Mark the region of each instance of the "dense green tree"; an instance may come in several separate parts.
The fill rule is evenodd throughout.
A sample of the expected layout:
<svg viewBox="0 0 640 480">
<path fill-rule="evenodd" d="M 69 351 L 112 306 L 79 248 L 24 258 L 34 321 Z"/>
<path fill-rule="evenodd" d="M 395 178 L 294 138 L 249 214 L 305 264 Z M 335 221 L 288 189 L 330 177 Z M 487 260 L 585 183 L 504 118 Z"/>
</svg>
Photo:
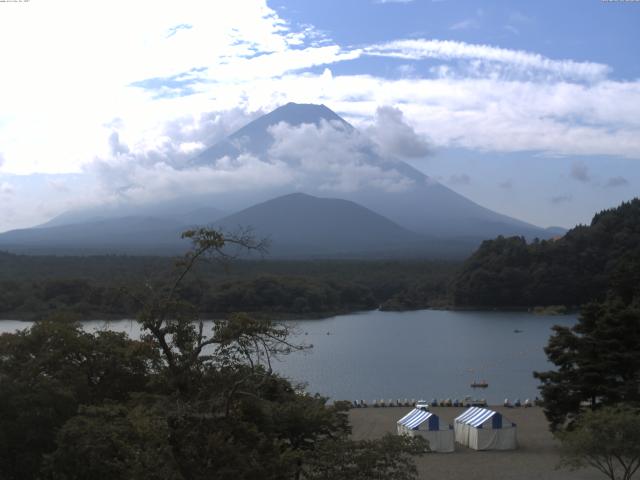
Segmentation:
<svg viewBox="0 0 640 480">
<path fill-rule="evenodd" d="M 108 403 L 98 406 L 81 406 L 75 416 L 65 423 L 58 433 L 56 440 L 57 448 L 53 453 L 46 456 L 42 476 L 49 479 L 72 480 L 92 479 L 97 480 L 175 480 L 182 479 L 177 470 L 170 447 L 167 441 L 169 430 L 166 417 L 160 408 L 161 402 L 155 401 L 144 401 L 140 398 L 126 405 Z"/>
<path fill-rule="evenodd" d="M 559 305 L 578 306 L 594 301 L 603 301 L 608 290 L 621 281 L 627 288 L 626 297 L 630 298 L 640 287 L 638 274 L 640 264 L 640 199 L 637 198 L 614 209 L 606 210 L 595 215 L 589 226 L 578 226 L 557 240 L 528 242 L 522 237 L 503 238 L 485 241 L 471 257 L 467 259 L 451 284 L 451 298 L 456 305 L 487 307 L 530 307 L 542 305 Z"/>
<path fill-rule="evenodd" d="M 200 258 L 209 253 L 220 255 L 229 242 L 244 248 L 255 249 L 262 246 L 248 237 L 230 238 L 208 230 L 197 230 L 186 234 L 195 245 L 180 264 L 176 282 L 158 293 L 141 314 L 141 323 L 161 350 L 166 363 L 169 386 L 180 403 L 180 408 L 169 412 L 170 441 L 174 458 L 181 474 L 186 478 L 254 478 L 258 479 L 303 478 L 314 472 L 308 459 L 317 458 L 326 442 L 340 442 L 355 449 L 358 444 L 348 439 L 349 429 L 345 416 L 345 405 L 326 406 L 323 397 L 311 397 L 296 391 L 287 381 L 272 373 L 272 358 L 303 347 L 289 344 L 287 327 L 264 320 L 257 320 L 242 314 L 216 322 L 212 334 L 208 337 L 203 330 L 203 324 L 196 311 L 177 299 L 178 286 Z M 409 462 L 403 445 L 415 445 L 402 440 L 385 440 L 390 444 L 395 441 L 401 443 L 386 457 Z M 373 474 L 380 468 L 379 464 L 359 464 L 359 471 Z M 389 466 L 387 479 L 398 474 Z M 336 458 L 325 461 L 336 463 Z"/>
<path fill-rule="evenodd" d="M 384 480 L 388 479 L 409 480 L 416 478 L 417 470 L 412 456 L 423 454 L 429 448 L 426 441 L 420 437 L 393 436 L 387 435 L 380 440 L 355 442 L 343 439 L 336 441 L 329 441 L 322 443 L 312 456 L 306 468 L 304 478 L 311 480 Z"/>
<path fill-rule="evenodd" d="M 640 309 L 632 300 L 627 304 L 618 297 L 612 297 L 608 301 L 598 304 L 590 304 L 583 309 L 578 323 L 571 328 L 556 326 L 545 350 L 549 359 L 558 369 L 550 371 L 534 373 L 542 382 L 541 388 L 545 411 L 553 430 L 560 429 L 580 415 L 585 404 L 595 408 L 600 405 L 614 405 L 621 402 L 640 405 L 640 313 Z"/>
<path fill-rule="evenodd" d="M 413 259 L 396 261 L 352 260 L 271 260 L 265 261 L 235 260 L 233 269 L 207 268 L 204 264 L 196 265 L 192 274 L 181 283 L 179 296 L 211 317 L 242 311 L 277 317 L 326 315 L 375 308 L 391 298 L 394 310 L 447 304 L 446 287 L 457 267 L 456 263 Z M 13 255 L 0 252 L 0 317 L 15 319 L 37 320 L 55 313 L 65 312 L 85 318 L 134 318 L 140 306 L 129 293 L 137 292 L 136 297 L 145 297 L 145 292 L 140 286 L 152 279 L 170 278 L 173 258 L 116 256 L 64 257 Z"/>
<path fill-rule="evenodd" d="M 562 443 L 562 465 L 574 469 L 590 466 L 601 472 L 611 480 L 631 480 L 640 467 L 640 410 L 625 406 L 606 407 L 593 411 L 587 411 L 580 415 L 573 428 L 558 435 Z"/>
<path fill-rule="evenodd" d="M 142 391 L 152 381 L 154 368 L 159 358 L 154 348 L 147 343 L 130 340 L 123 334 L 112 332 L 85 333 L 77 323 L 57 318 L 38 323 L 30 329 L 13 334 L 0 334 L 0 471 L 6 479 L 33 478 L 39 470 L 43 455 L 55 448 L 55 436 L 58 429 L 75 414 L 79 405 L 97 403 L 107 400 L 121 401 L 127 399 L 131 390 Z"/>
<path fill-rule="evenodd" d="M 226 236 L 216 231 L 197 230 L 184 233 L 194 246 L 179 263 L 172 282 L 152 282 L 135 294 L 142 306 L 138 319 L 145 333 L 141 341 L 128 340 L 125 335 L 106 332 L 86 333 L 76 324 L 62 321 L 42 322 L 25 331 L 0 337 L 0 469 L 2 480 L 45 478 L 52 480 L 165 478 L 170 479 L 233 479 L 376 478 L 403 479 L 416 478 L 411 456 L 425 452 L 424 442 L 391 436 L 380 441 L 356 442 L 350 440 L 345 404 L 328 405 L 325 397 L 308 395 L 272 371 L 273 358 L 303 347 L 289 343 L 287 327 L 237 313 L 215 323 L 212 332 L 206 332 L 198 309 L 181 297 L 185 280 L 204 256 L 211 254 L 218 260 L 227 258 L 230 246 L 253 249 L 262 246 L 248 236 Z M 336 475 L 327 476 L 330 467 Z"/>
</svg>

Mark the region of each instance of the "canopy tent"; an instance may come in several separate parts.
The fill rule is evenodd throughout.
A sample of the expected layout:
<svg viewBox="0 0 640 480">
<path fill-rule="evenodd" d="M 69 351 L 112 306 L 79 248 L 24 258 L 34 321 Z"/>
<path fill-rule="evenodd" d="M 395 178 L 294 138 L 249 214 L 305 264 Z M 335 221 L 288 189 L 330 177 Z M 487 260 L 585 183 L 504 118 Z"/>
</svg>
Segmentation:
<svg viewBox="0 0 640 480">
<path fill-rule="evenodd" d="M 479 407 L 471 407 L 455 419 L 454 432 L 455 430 L 455 441 L 470 448 L 477 450 L 509 450 L 517 448 L 517 444 L 516 425 L 505 418 L 499 412 Z"/>
<path fill-rule="evenodd" d="M 441 426 L 440 421 L 438 416 L 426 410 L 416 408 L 397 421 L 397 431 L 399 435 L 420 436 L 428 440 L 430 450 L 434 452 L 454 452 L 454 436 L 452 426 L 445 424 Z"/>
</svg>

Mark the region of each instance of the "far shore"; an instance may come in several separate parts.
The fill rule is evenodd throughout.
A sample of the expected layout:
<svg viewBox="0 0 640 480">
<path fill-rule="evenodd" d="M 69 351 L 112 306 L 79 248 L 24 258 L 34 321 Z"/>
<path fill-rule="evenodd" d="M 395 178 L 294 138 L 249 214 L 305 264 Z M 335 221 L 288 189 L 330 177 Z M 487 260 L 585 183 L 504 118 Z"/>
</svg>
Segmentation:
<svg viewBox="0 0 640 480">
<path fill-rule="evenodd" d="M 430 453 L 416 459 L 420 479 L 475 480 L 556 480 L 569 479 L 594 480 L 603 479 L 602 474 L 594 469 L 572 471 L 557 468 L 560 460 L 559 447 L 558 443 L 548 429 L 548 424 L 540 407 L 520 408 L 506 408 L 501 406 L 491 408 L 498 411 L 517 425 L 518 449 L 513 451 L 475 451 L 457 444 L 455 453 Z M 412 409 L 408 407 L 397 407 L 377 408 L 352 408 L 348 414 L 353 430 L 352 437 L 357 440 L 378 438 L 387 433 L 396 434 L 396 421 Z M 440 417 L 440 421 L 452 424 L 455 418 L 466 409 L 457 407 L 433 407 L 429 409 Z"/>
<path fill-rule="evenodd" d="M 418 311 L 422 310 L 472 312 L 510 312 L 523 313 L 527 312 L 542 316 L 556 316 L 573 315 L 579 313 L 579 307 L 574 307 L 559 312 L 553 306 L 545 307 L 480 307 L 458 306 L 437 306 L 431 307 L 427 306 L 422 308 L 388 309 L 381 308 L 368 310 L 343 310 L 323 312 L 307 312 L 303 313 L 285 312 L 243 312 L 255 317 L 275 321 L 310 320 L 321 320 L 337 316 L 380 311 L 395 313 Z M 0 321 L 9 321 L 32 322 L 53 315 L 53 313 L 35 313 L 0 313 Z M 88 321 L 111 321 L 130 320 L 135 318 L 135 312 L 126 317 L 110 314 L 102 314 L 98 313 L 88 314 L 86 318 L 77 319 L 81 322 Z M 227 312 L 220 313 L 206 313 L 202 315 L 202 320 L 210 320 L 227 317 L 233 313 Z M 74 317 L 82 316 L 75 312 L 68 312 Z"/>
</svg>

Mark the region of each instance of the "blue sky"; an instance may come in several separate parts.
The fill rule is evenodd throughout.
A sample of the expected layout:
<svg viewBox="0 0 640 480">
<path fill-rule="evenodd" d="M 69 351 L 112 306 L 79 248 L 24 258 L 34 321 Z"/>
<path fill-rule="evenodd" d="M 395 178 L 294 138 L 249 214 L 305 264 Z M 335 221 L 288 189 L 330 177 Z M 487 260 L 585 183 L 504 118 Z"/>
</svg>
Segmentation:
<svg viewBox="0 0 640 480">
<path fill-rule="evenodd" d="M 275 1 L 241 0 L 230 2 L 104 2 L 100 4 L 70 0 L 59 2 L 32 1 L 27 3 L 0 3 L 0 43 L 14 46 L 0 50 L 3 71 L 0 87 L 0 231 L 38 224 L 69 209 L 128 201 L 138 204 L 195 191 L 260 188 L 262 182 L 295 186 L 295 173 L 269 167 L 250 159 L 226 170 L 190 171 L 186 166 L 189 158 L 257 116 L 289 101 L 325 104 L 371 136 L 384 152 L 409 135 L 429 146 L 428 153 L 401 158 L 437 180 L 488 208 L 543 226 L 587 223 L 594 212 L 638 195 L 640 187 L 640 2 L 581 0 L 557 2 L 426 0 Z"/>
<path fill-rule="evenodd" d="M 640 17 L 639 6 L 624 2 L 607 2 L 586 0 L 540 1 L 522 1 L 416 0 L 404 2 L 364 0 L 311 2 L 300 0 L 270 2 L 277 12 L 291 21 L 301 24 L 311 24 L 330 35 L 333 40 L 342 45 L 363 45 L 407 37 L 449 39 L 475 44 L 487 44 L 534 52 L 547 57 L 608 64 L 614 69 L 612 78 L 632 80 L 640 78 L 640 66 L 637 49 L 633 48 L 640 40 Z"/>
</svg>

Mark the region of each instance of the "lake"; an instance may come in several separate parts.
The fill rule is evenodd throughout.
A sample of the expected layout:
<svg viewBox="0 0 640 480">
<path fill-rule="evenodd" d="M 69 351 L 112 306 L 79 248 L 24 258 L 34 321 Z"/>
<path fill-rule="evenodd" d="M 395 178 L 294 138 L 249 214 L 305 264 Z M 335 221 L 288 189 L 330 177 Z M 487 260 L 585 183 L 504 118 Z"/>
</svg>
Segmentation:
<svg viewBox="0 0 640 480">
<path fill-rule="evenodd" d="M 554 325 L 572 326 L 576 321 L 576 315 L 558 316 L 542 316 L 520 312 L 497 312 L 420 310 L 408 312 L 391 312 L 371 311 L 316 320 L 294 321 L 297 341 L 314 345 L 310 351 L 291 354 L 275 364 L 277 370 L 294 381 L 307 381 L 307 391 L 317 392 L 335 399 L 362 399 L 370 403 L 375 399 L 462 398 L 468 395 L 487 399 L 491 404 L 500 403 L 506 398 L 533 399 L 538 393 L 538 382 L 532 376 L 533 370 L 545 370 L 551 368 L 543 351 Z M 139 336 L 138 324 L 129 320 L 108 322 L 108 328 Z M 28 322 L 0 321 L 0 333 L 26 327 Z M 476 380 L 487 380 L 489 388 L 473 390 L 469 385 Z M 88 330 L 105 328 L 105 321 L 84 322 Z"/>
</svg>

